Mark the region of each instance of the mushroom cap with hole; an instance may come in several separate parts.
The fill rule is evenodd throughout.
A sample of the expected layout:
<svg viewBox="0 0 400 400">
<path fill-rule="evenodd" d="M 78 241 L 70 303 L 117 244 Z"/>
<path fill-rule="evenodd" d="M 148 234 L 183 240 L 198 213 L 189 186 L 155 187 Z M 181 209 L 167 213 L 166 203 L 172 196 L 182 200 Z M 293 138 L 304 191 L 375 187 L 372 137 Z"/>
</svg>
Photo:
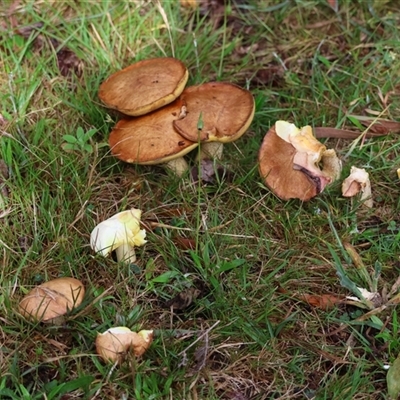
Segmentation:
<svg viewBox="0 0 400 400">
<path fill-rule="evenodd" d="M 56 319 L 81 304 L 84 297 L 85 291 L 83 284 L 78 279 L 67 277 L 63 277 L 46 282 L 31 290 L 19 303 L 19 310 L 22 315 L 29 319 L 36 321 L 48 322 Z"/>
<path fill-rule="evenodd" d="M 98 95 L 101 101 L 108 107 L 119 111 L 127 115 L 134 116 L 140 116 L 162 107 L 170 103 L 178 97 L 184 89 L 188 78 L 188 70 L 182 62 L 174 58 L 165 57 L 163 58 L 156 58 L 139 61 L 113 74 L 104 81 L 100 86 Z"/>
<path fill-rule="evenodd" d="M 145 165 L 152 165 L 164 163 L 183 156 L 198 146 L 198 143 L 193 142 L 181 136 L 173 127 L 173 122 L 180 117 L 183 105 L 182 100 L 179 98 L 172 103 L 149 114 L 139 117 L 121 119 L 116 125 L 112 131 L 109 138 L 109 144 L 113 155 L 122 160 L 129 163 L 135 163 Z"/>
<path fill-rule="evenodd" d="M 186 106 L 187 114 L 182 118 L 174 121 L 174 126 L 181 135 L 194 142 L 205 142 L 218 141 L 222 143 L 226 143 L 234 141 L 241 137 L 251 124 L 255 110 L 255 103 L 251 92 L 236 85 L 231 83 L 219 82 L 211 82 L 186 88 L 182 93 L 180 97 Z"/>
<path fill-rule="evenodd" d="M 299 153 L 292 144 L 284 140 L 277 135 L 274 124 L 264 137 L 258 156 L 259 166 L 259 171 L 261 176 L 265 181 L 266 186 L 280 198 L 285 200 L 296 198 L 306 202 L 317 195 L 331 182 L 331 178 L 321 172 L 311 171 L 302 167 L 295 166 L 294 159 Z"/>
</svg>

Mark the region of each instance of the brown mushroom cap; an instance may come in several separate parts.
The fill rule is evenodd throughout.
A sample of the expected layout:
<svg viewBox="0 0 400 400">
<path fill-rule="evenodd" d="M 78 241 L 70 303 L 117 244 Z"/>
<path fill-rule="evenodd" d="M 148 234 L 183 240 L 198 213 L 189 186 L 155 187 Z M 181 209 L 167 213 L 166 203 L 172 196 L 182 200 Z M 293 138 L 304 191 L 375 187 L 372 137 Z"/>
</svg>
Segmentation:
<svg viewBox="0 0 400 400">
<path fill-rule="evenodd" d="M 307 201 L 319 194 L 332 179 L 322 174 L 317 175 L 312 172 L 305 169 L 294 169 L 294 158 L 297 152 L 295 148 L 289 143 L 279 137 L 276 133 L 274 125 L 266 134 L 263 141 L 258 155 L 259 165 L 259 171 L 267 186 L 279 197 L 284 200 L 295 198 L 299 199 L 303 201 Z"/>
<path fill-rule="evenodd" d="M 163 163 L 185 155 L 193 149 L 197 147 L 198 143 L 193 142 L 181 136 L 173 127 L 173 121 L 179 118 L 181 113 L 183 104 L 180 98 L 165 107 L 164 107 L 149 114 L 135 118 L 125 118 L 119 121 L 111 132 L 109 139 L 109 144 L 113 155 L 126 162 L 147 165 L 151 165 Z"/>
<path fill-rule="evenodd" d="M 255 112 L 255 104 L 253 96 L 249 91 L 231 83 L 219 82 L 210 82 L 196 86 L 192 86 L 185 89 L 180 96 L 187 109 L 187 113 L 185 117 L 174 121 L 174 126 L 181 135 L 193 142 L 205 142 L 218 141 L 224 143 L 235 141 L 247 130 L 251 123 Z"/>
<path fill-rule="evenodd" d="M 188 72 L 184 64 L 180 61 L 174 58 L 164 57 L 166 58 L 156 58 L 139 61 L 113 74 L 100 85 L 99 92 L 99 99 L 108 107 L 117 110 L 125 114 L 133 116 L 138 116 L 146 114 L 170 103 L 180 95 L 184 88 L 188 79 Z"/>
<path fill-rule="evenodd" d="M 19 310 L 22 315 L 29 319 L 46 322 L 53 320 L 65 314 L 70 310 L 80 305 L 84 297 L 85 291 L 83 283 L 76 279 L 67 277 L 63 277 L 46 282 L 33 289 L 23 298 L 19 304 Z"/>
</svg>

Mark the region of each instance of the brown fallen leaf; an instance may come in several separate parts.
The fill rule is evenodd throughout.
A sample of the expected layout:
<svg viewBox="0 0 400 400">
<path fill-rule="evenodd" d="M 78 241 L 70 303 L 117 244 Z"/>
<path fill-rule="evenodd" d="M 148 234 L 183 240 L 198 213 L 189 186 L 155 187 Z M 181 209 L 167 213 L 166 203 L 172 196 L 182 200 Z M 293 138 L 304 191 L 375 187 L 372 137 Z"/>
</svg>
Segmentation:
<svg viewBox="0 0 400 400">
<path fill-rule="evenodd" d="M 335 128 L 327 127 L 315 127 L 313 130 L 316 138 L 334 138 L 351 139 L 355 139 L 359 137 L 363 132 Z M 368 138 L 374 137 L 383 136 L 388 133 L 379 133 L 370 131 L 366 133 L 365 137 Z"/>
<path fill-rule="evenodd" d="M 197 183 L 200 179 L 202 183 L 207 184 L 213 184 L 225 177 L 230 181 L 232 178 L 232 173 L 226 170 L 223 166 L 219 165 L 215 165 L 214 161 L 207 159 L 202 159 L 199 165 L 195 165 L 191 170 L 191 175 L 193 182 Z"/>
<path fill-rule="evenodd" d="M 66 76 L 74 72 L 78 77 L 82 75 L 83 63 L 76 55 L 76 54 L 67 48 L 63 47 L 57 53 L 57 64 L 60 71 L 61 75 Z"/>
<path fill-rule="evenodd" d="M 372 117 L 364 116 L 352 115 L 352 117 L 357 119 L 364 126 L 368 128 L 369 132 L 373 134 L 381 136 L 393 133 L 397 134 L 400 133 L 400 122 L 381 118 Z"/>
<path fill-rule="evenodd" d="M 323 310 L 328 310 L 333 308 L 337 304 L 343 303 L 344 299 L 334 295 L 327 294 L 317 295 L 303 294 L 298 296 L 298 298 L 302 301 L 304 301 L 310 305 L 314 307 L 316 307 Z"/>
<path fill-rule="evenodd" d="M 256 84 L 261 85 L 267 85 L 276 86 L 280 85 L 283 81 L 284 73 L 285 73 L 284 69 L 282 65 L 276 65 L 270 64 L 265 68 L 259 69 L 256 73 L 254 80 Z"/>
</svg>

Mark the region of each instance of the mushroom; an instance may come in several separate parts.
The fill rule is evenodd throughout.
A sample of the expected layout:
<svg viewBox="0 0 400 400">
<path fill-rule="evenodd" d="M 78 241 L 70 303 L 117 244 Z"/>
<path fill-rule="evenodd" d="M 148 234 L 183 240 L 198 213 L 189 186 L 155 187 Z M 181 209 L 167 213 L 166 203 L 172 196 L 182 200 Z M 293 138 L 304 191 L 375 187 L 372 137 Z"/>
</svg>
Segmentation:
<svg viewBox="0 0 400 400">
<path fill-rule="evenodd" d="M 136 261 L 135 246 L 141 246 L 145 244 L 146 231 L 140 229 L 141 210 L 132 208 L 132 209 L 120 212 L 97 225 L 91 233 L 90 240 L 91 247 L 95 252 L 107 257 L 111 251 L 116 250 L 117 260 L 132 264 Z"/>
<path fill-rule="evenodd" d="M 85 291 L 83 284 L 79 280 L 68 277 L 63 277 L 46 282 L 38 286 L 29 292 L 19 303 L 19 312 L 28 319 L 38 322 L 51 322 L 55 323 L 62 322 L 63 318 L 60 318 L 69 311 L 81 304 L 84 297 Z"/>
<path fill-rule="evenodd" d="M 361 196 L 360 200 L 362 201 L 364 205 L 370 208 L 373 207 L 373 201 L 371 197 L 372 193 L 371 190 L 371 186 L 369 176 L 365 169 L 357 168 L 359 167 L 352 166 L 350 171 L 350 175 L 343 181 L 342 186 L 342 195 L 345 197 L 352 197 L 356 195 L 361 192 Z"/>
<path fill-rule="evenodd" d="M 188 70 L 182 62 L 174 58 L 164 57 L 150 59 L 139 61 L 113 74 L 103 82 L 100 86 L 98 95 L 102 102 L 108 107 L 119 111 L 127 115 L 134 116 L 138 116 L 143 115 L 162 107 L 170 103 L 177 98 L 184 89 L 188 78 Z"/>
<path fill-rule="evenodd" d="M 143 330 L 137 333 L 132 331 L 126 327 L 115 327 L 109 329 L 103 333 L 98 333 L 95 343 L 96 349 L 97 352 L 104 361 L 120 364 L 128 352 L 132 351 L 134 355 L 138 357 L 143 355 L 150 346 L 153 340 L 153 330 Z"/>
<path fill-rule="evenodd" d="M 258 155 L 260 175 L 264 178 L 267 186 L 279 197 L 284 200 L 295 198 L 306 201 L 322 192 L 327 185 L 340 176 L 341 163 L 333 149 L 329 150 L 313 136 L 311 126 L 306 126 L 299 129 L 293 124 L 283 121 L 277 121 L 265 136 Z M 322 164 L 322 171 L 319 165 Z"/>
<path fill-rule="evenodd" d="M 180 97 L 186 106 L 187 112 L 183 117 L 173 121 L 174 128 L 184 137 L 193 142 L 200 142 L 201 146 L 199 155 L 200 159 L 209 158 L 221 158 L 224 143 L 233 142 L 241 137 L 251 124 L 255 110 L 255 103 L 251 92 L 231 83 L 221 82 L 211 82 L 186 88 L 182 93 Z"/>
<path fill-rule="evenodd" d="M 182 157 L 198 146 L 197 142 L 190 141 L 182 136 L 174 129 L 173 122 L 185 114 L 185 106 L 180 98 L 172 103 L 147 115 L 135 118 L 123 118 L 116 125 L 112 131 L 109 138 L 109 142 L 112 154 L 118 158 L 126 162 L 147 165 L 163 164 L 175 172 L 177 176 L 182 176 L 188 169 L 187 161 Z"/>
</svg>

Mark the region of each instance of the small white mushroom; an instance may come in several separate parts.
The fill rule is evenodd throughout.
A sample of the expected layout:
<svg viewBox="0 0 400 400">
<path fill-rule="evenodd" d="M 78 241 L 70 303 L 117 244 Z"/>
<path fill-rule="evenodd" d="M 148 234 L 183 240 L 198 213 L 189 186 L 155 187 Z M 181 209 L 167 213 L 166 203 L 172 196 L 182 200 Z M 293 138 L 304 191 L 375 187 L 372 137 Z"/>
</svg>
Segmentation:
<svg viewBox="0 0 400 400">
<path fill-rule="evenodd" d="M 364 205 L 371 208 L 373 205 L 373 201 L 371 195 L 371 186 L 369 176 L 365 169 L 357 168 L 359 167 L 352 166 L 350 171 L 350 175 L 343 181 L 342 186 L 342 195 L 345 197 L 353 197 L 361 192 L 361 196 L 360 200 L 362 201 Z"/>
<path fill-rule="evenodd" d="M 116 214 L 112 217 L 102 222 L 92 230 L 90 240 L 91 248 L 96 252 L 106 257 L 111 251 L 116 250 L 117 260 L 132 264 L 136 261 L 135 246 L 141 246 L 145 244 L 146 231 L 140 227 L 141 210 L 133 208 Z"/>
</svg>

